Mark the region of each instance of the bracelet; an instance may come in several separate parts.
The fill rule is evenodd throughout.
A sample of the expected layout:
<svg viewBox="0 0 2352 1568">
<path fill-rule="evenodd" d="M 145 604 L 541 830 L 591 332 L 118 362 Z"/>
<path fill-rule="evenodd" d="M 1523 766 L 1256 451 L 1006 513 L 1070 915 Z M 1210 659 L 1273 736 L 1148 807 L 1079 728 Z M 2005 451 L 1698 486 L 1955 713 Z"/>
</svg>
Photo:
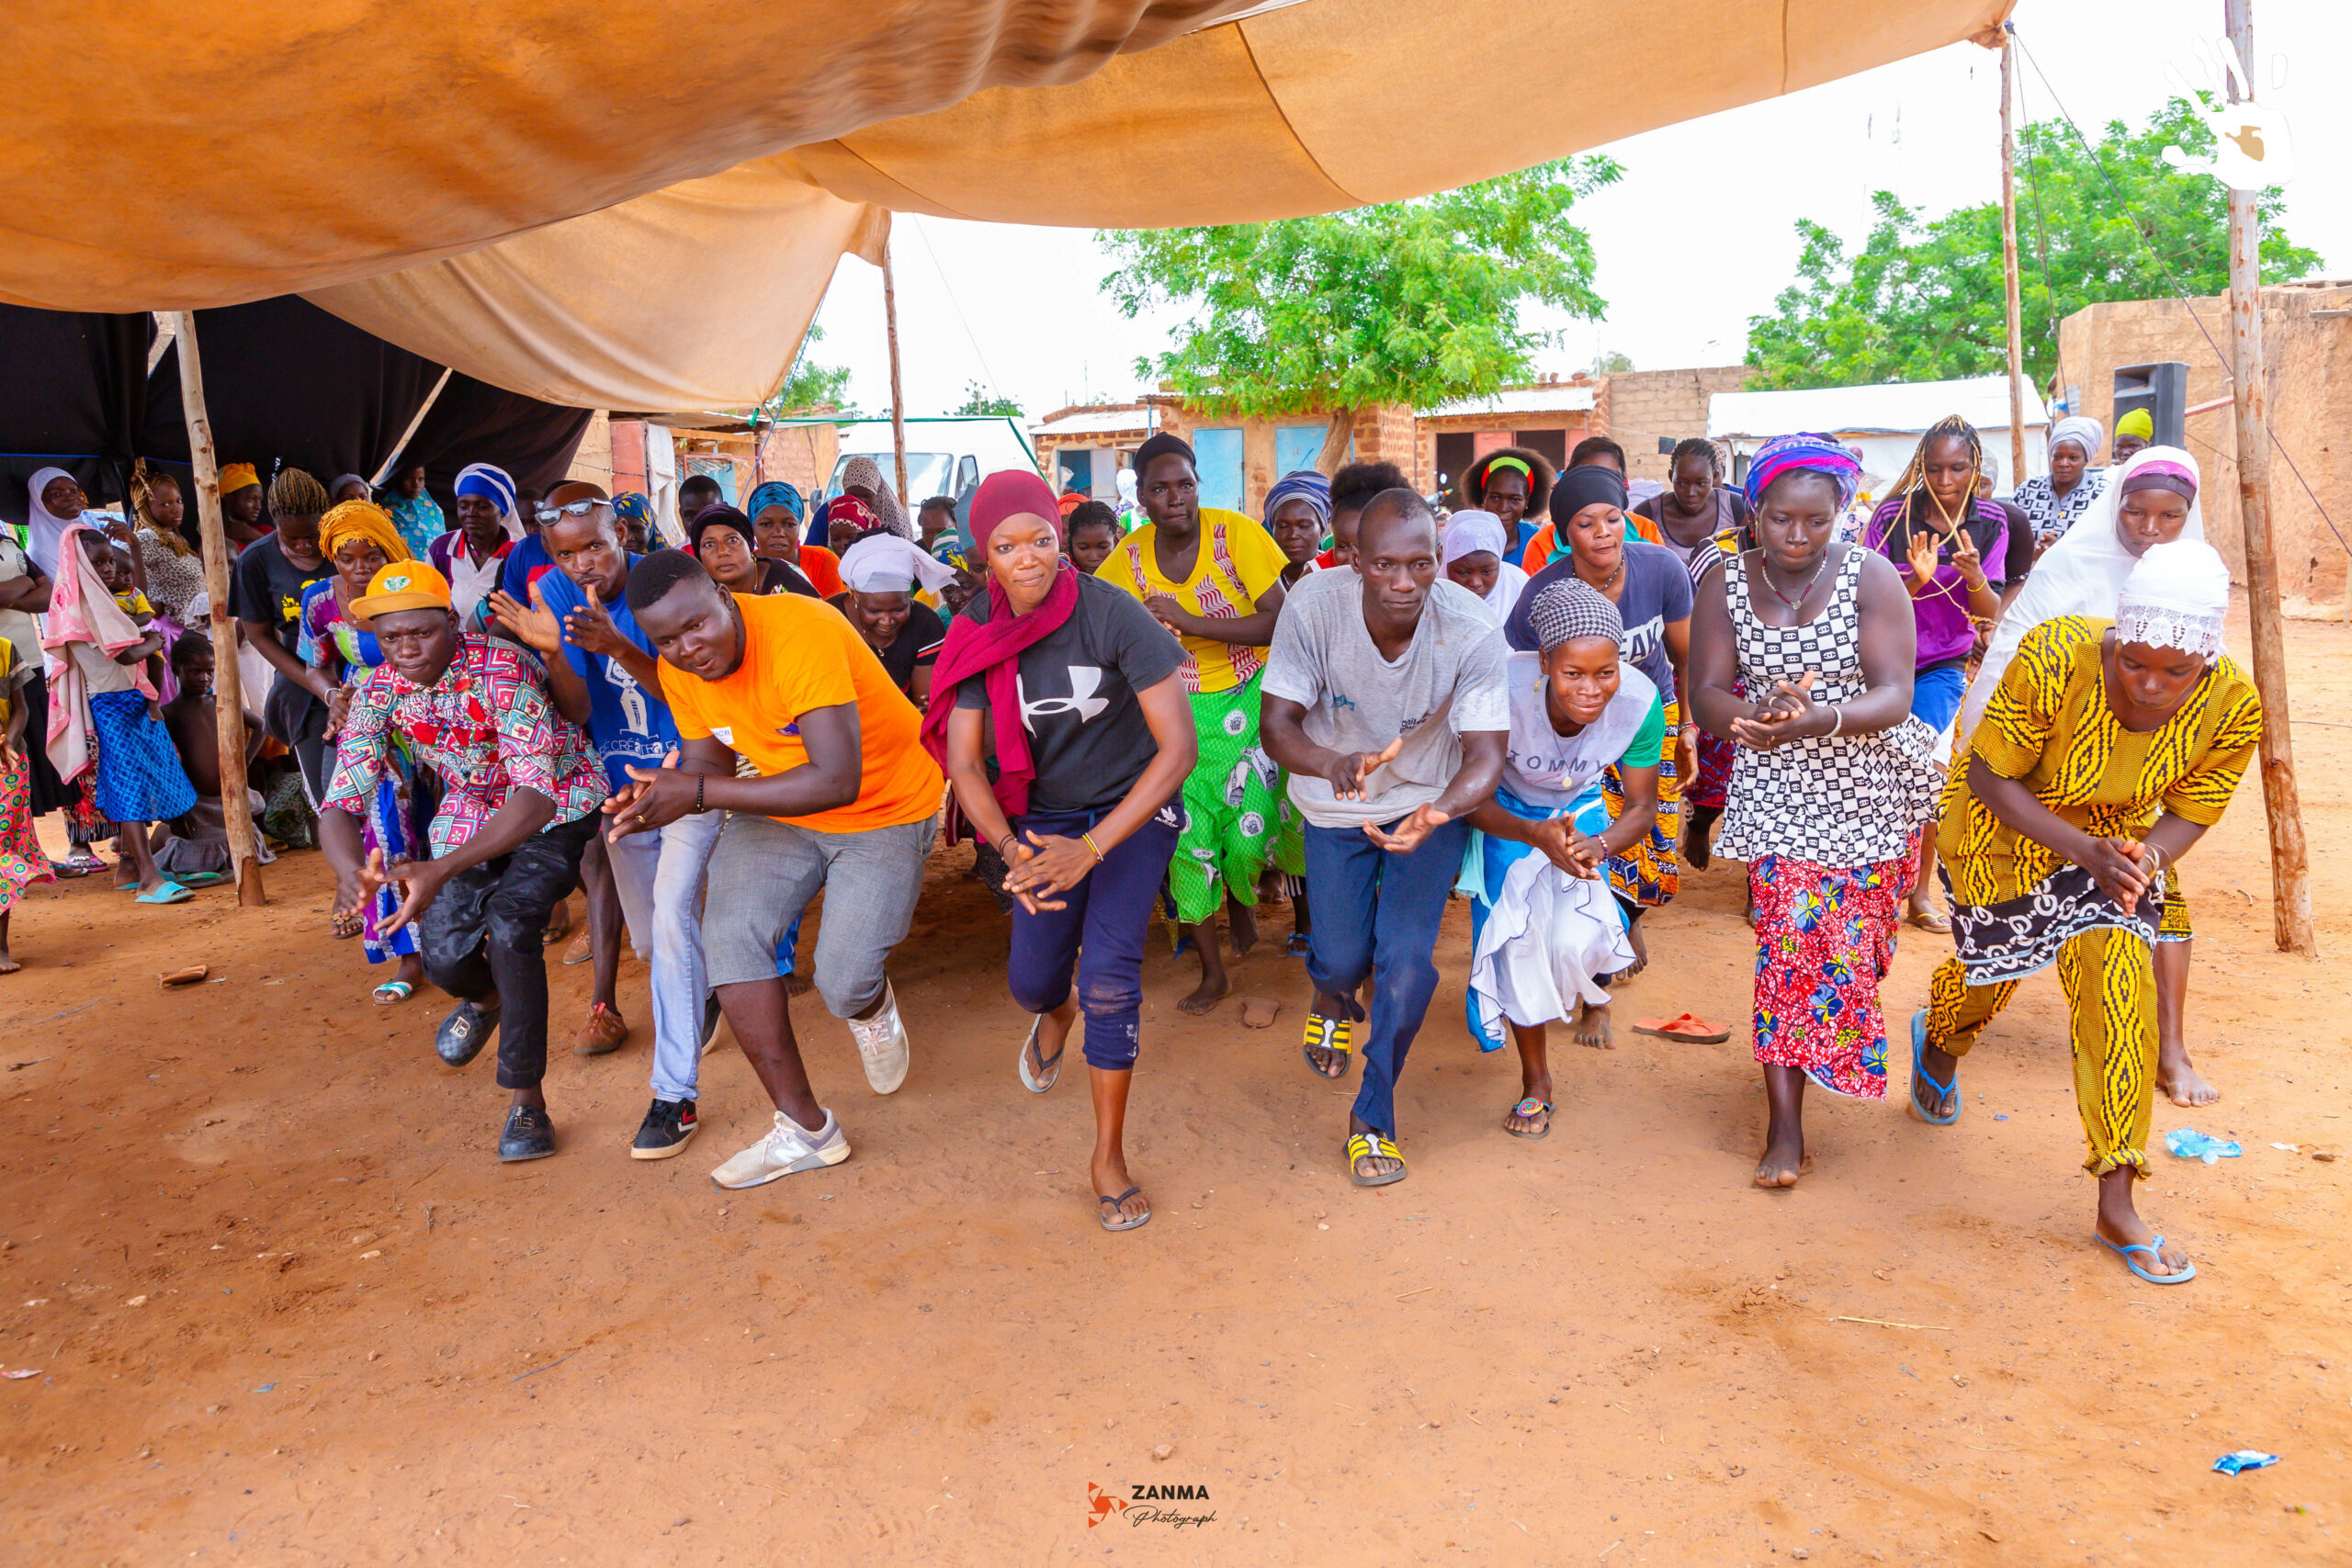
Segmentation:
<svg viewBox="0 0 2352 1568">
<path fill-rule="evenodd" d="M 1091 830 L 1081 834 L 1081 840 L 1094 855 L 1098 864 L 1103 863 L 1104 858 L 1103 853 L 1091 839 Z"/>
<path fill-rule="evenodd" d="M 1833 726 L 1826 738 L 1836 736 L 1842 731 L 1842 707 L 1832 706 L 1828 709 L 1833 716 Z"/>
<path fill-rule="evenodd" d="M 1018 830 L 1009 829 L 1007 833 L 994 842 L 993 846 L 1001 859 L 1010 860 L 1010 856 L 1005 847 L 1009 843 L 1018 846 Z"/>
<path fill-rule="evenodd" d="M 706 810 L 704 791 L 707 776 L 698 773 L 695 801 L 693 809 L 695 814 L 703 814 Z"/>
</svg>

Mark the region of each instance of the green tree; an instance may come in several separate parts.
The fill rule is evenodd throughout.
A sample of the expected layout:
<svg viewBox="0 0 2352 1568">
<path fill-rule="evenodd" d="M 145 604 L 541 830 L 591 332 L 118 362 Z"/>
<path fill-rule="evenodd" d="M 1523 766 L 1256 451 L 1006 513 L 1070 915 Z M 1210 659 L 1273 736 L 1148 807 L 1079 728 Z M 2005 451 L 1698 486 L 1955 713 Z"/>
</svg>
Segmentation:
<svg viewBox="0 0 2352 1568">
<path fill-rule="evenodd" d="M 1809 219 L 1796 223 L 1804 243 L 1795 281 L 1777 298 L 1773 313 L 1751 318 L 1747 358 L 1752 389 L 1780 389 L 1939 379 L 2003 373 L 2007 364 L 2000 211 L 1997 201 L 1962 208 L 1933 221 L 1884 190 L 1872 196 L 1876 220 L 1862 247 L 1849 256 L 1838 236 Z M 2161 159 L 2165 145 L 2207 152 L 2212 135 L 2186 100 L 2175 97 L 2136 132 L 2119 120 L 2108 124 L 2092 158 L 2064 121 L 2038 121 L 2020 131 L 2018 170 L 2018 243 L 2024 368 L 2036 384 L 2048 385 L 2057 367 L 2057 322 L 2094 302 L 2223 293 L 2227 286 L 2227 192 L 2215 177 L 2176 170 Z M 2305 275 L 2321 265 L 2318 254 L 2295 246 L 2278 228 L 2283 195 L 2275 187 L 2261 194 L 2261 273 L 2267 282 Z"/>
<path fill-rule="evenodd" d="M 993 396 L 977 381 L 968 381 L 964 402 L 953 412 L 958 416 L 985 416 L 1002 415 L 1018 419 L 1023 416 L 1023 411 L 1019 403 L 1008 398 Z"/>
<path fill-rule="evenodd" d="M 1630 355 L 1616 350 L 1603 350 L 1596 353 L 1591 363 L 1590 373 L 1595 377 L 1631 372 L 1635 368 Z"/>
<path fill-rule="evenodd" d="M 811 322 L 791 371 L 775 393 L 767 400 L 768 412 L 778 416 L 830 406 L 853 418 L 856 414 L 846 395 L 851 374 L 847 367 L 820 366 L 811 360 L 809 351 L 824 336 L 820 325 Z"/>
<path fill-rule="evenodd" d="M 1549 340 L 1521 327 L 1518 306 L 1530 299 L 1589 319 L 1605 308 L 1592 289 L 1593 249 L 1587 234 L 1566 219 L 1576 199 L 1621 178 L 1621 167 L 1602 155 L 1556 161 L 1428 197 L 1266 223 L 1102 232 L 1097 237 L 1119 265 L 1102 286 L 1127 317 L 1166 303 L 1183 317 L 1168 351 L 1136 362 L 1138 378 L 1169 383 L 1188 400 L 1248 415 L 1353 410 L 1383 402 L 1419 407 L 1487 392 L 1531 375 L 1532 352 Z M 1346 420 L 1337 420 L 1322 465 L 1328 470 L 1345 448 Z"/>
</svg>

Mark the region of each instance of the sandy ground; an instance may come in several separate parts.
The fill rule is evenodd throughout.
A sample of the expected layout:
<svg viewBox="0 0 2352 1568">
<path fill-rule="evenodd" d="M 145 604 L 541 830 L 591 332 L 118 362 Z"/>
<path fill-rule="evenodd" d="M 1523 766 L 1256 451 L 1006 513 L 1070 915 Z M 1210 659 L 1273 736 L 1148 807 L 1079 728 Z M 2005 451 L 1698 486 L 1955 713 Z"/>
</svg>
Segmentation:
<svg viewBox="0 0 2352 1568">
<path fill-rule="evenodd" d="M 1377 1193 L 1350 1188 L 1338 1153 L 1348 1095 L 1300 1062 L 1303 964 L 1264 945 L 1241 966 L 1242 987 L 1283 1002 L 1272 1031 L 1175 1014 L 1188 978 L 1159 953 L 1130 1149 L 1159 1213 L 1140 1234 L 1103 1235 L 1084 1183 L 1091 1122 L 1079 1073 L 1042 1100 L 1018 1088 L 1001 919 L 947 854 L 895 971 L 918 1049 L 905 1089 L 876 1100 L 843 1027 L 800 1001 L 814 1077 L 857 1149 L 843 1168 L 729 1194 L 706 1177 L 767 1119 L 739 1053 L 707 1062 L 703 1134 L 684 1158 L 631 1163 L 650 1044 L 552 1069 L 561 1156 L 510 1170 L 491 1156 L 501 1105 L 486 1059 L 451 1072 L 429 1051 L 437 1002 L 372 1009 L 356 948 L 323 934 L 328 882 L 315 854 L 270 868 L 271 908 L 144 909 L 90 880 L 35 890 L 15 919 L 23 974 L 0 982 L 0 1490 L 14 1562 L 1425 1562 L 1459 1552 L 1528 1563 L 2329 1563 L 2352 1552 L 2348 1167 L 2273 1146 L 2352 1145 L 2344 1045 L 2352 942 L 2345 869 L 2352 627 L 2294 626 L 2300 750 L 2326 960 L 2316 965 L 2272 952 L 2261 807 L 2253 783 L 2189 867 L 2199 936 L 2193 1041 L 2223 1105 L 2155 1119 L 2239 1137 L 2245 1156 L 2210 1168 L 2161 1154 L 2143 1207 L 2200 1266 L 2187 1288 L 2143 1286 L 2095 1245 L 2054 980 L 2032 981 L 1969 1065 L 1965 1119 L 1939 1132 L 1884 1104 L 1815 1103 L 1815 1174 L 1785 1195 L 1748 1188 L 1763 1107 L 1744 1031 L 1752 950 L 1733 874 L 1716 868 L 1655 921 L 1656 966 L 1624 995 L 1624 1016 L 1691 1009 L 1742 1024 L 1721 1047 L 1631 1038 L 1605 1055 L 1555 1043 L 1561 1115 L 1548 1142 L 1507 1139 L 1513 1061 L 1475 1053 L 1460 1031 L 1463 911 L 1448 919 L 1442 987 L 1400 1094 L 1412 1179 Z M 1914 935 L 1885 990 L 1897 1026 L 1921 998 L 1937 943 Z M 586 968 L 559 970 L 557 1020 L 567 1035 L 585 1008 Z M 2232 1480 L 2213 1459 L 2246 1446 L 2281 1453 L 2280 1466 Z M 220 984 L 163 993 L 159 970 L 207 963 Z M 625 1010 L 645 1028 L 643 966 L 623 970 Z M 1136 1504 L 1143 1485 L 1200 1487 L 1196 1501 Z"/>
</svg>

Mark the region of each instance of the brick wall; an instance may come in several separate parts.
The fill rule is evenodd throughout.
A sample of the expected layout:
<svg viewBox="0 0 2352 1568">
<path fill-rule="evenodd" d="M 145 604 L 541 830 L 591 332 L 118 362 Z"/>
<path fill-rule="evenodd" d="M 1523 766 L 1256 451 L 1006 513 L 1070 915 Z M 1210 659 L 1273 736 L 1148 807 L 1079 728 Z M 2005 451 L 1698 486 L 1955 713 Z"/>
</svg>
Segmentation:
<svg viewBox="0 0 2352 1568">
<path fill-rule="evenodd" d="M 2316 494 L 2317 506 L 2274 448 L 2270 468 L 2272 530 L 2282 596 L 2289 615 L 2334 619 L 2352 614 L 2347 554 L 2320 513 L 2323 505 L 2337 529 L 2352 538 L 2352 316 L 2329 317 L 2317 312 L 2352 310 L 2352 284 L 2265 288 L 2262 299 L 2270 430 Z M 2191 301 L 2151 300 L 2096 305 L 2077 312 L 2060 324 L 2062 382 L 2081 388 L 2083 409 L 2112 431 L 2113 370 L 2118 366 L 2178 359 L 2188 365 L 2189 406 L 2229 395 L 2232 380 L 2205 333 L 2227 355 L 2232 347 L 2227 299 L 2211 297 Z M 2239 513 L 2233 411 L 2226 406 L 2187 420 L 2185 441 L 2201 468 L 2200 502 L 2207 536 L 2244 581 L 2244 545 Z"/>
<path fill-rule="evenodd" d="M 1742 390 L 1751 371 L 1743 365 L 1651 371 L 1621 372 L 1603 378 L 1595 411 L 1594 428 L 1613 437 L 1626 451 L 1630 478 L 1667 481 L 1669 478 L 1668 457 L 1657 450 L 1660 437 L 1672 441 L 1706 434 L 1708 400 L 1716 392 Z"/>
</svg>

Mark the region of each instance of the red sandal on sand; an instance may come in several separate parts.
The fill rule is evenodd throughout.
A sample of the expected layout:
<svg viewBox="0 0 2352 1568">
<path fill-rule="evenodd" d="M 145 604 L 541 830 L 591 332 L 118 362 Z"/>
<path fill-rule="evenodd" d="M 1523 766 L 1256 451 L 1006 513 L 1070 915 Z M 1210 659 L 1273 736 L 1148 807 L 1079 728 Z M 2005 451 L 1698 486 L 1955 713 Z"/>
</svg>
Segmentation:
<svg viewBox="0 0 2352 1568">
<path fill-rule="evenodd" d="M 1637 1033 L 1696 1043 L 1716 1043 L 1727 1041 L 1730 1033 L 1728 1029 L 1718 1028 L 1695 1015 L 1686 1012 L 1668 1018 L 1656 1018 L 1634 1021 L 1634 1031 Z"/>
</svg>

